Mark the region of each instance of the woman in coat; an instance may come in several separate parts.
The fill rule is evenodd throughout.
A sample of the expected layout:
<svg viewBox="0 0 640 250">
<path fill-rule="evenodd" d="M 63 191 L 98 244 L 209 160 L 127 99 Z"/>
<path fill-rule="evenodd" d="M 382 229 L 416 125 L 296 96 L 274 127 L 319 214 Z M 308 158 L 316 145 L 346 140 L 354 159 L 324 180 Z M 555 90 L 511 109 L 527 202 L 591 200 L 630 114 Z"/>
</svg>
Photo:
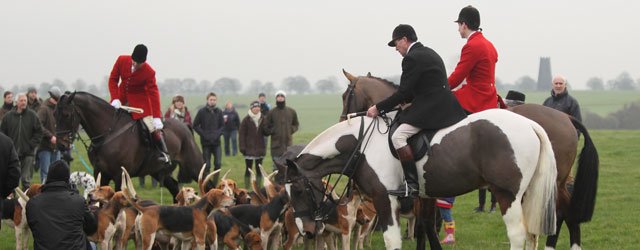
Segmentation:
<svg viewBox="0 0 640 250">
<path fill-rule="evenodd" d="M 247 115 L 243 119 L 240 124 L 239 131 L 239 142 L 240 152 L 244 155 L 246 167 L 244 180 L 245 182 L 245 188 L 249 189 L 249 178 L 250 174 L 249 169 L 251 169 L 255 161 L 255 169 L 257 173 L 259 182 L 262 177 L 261 173 L 258 169 L 258 165 L 261 164 L 266 152 L 265 142 L 263 134 L 260 130 L 260 125 L 264 119 L 260 111 L 261 109 L 259 101 L 255 101 L 250 104 L 250 108 Z"/>
</svg>

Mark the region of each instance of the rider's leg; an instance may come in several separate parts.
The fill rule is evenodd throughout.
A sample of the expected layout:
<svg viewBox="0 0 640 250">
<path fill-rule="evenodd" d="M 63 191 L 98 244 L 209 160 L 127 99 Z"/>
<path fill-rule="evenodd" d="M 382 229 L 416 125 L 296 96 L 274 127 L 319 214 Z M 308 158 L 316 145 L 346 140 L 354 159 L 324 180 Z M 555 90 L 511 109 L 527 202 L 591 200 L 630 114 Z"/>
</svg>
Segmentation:
<svg viewBox="0 0 640 250">
<path fill-rule="evenodd" d="M 393 195 L 406 196 L 417 196 L 419 189 L 418 183 L 417 170 L 411 147 L 407 143 L 408 138 L 420 131 L 421 129 L 405 123 L 398 127 L 392 136 L 392 142 L 398 154 L 398 157 L 401 162 L 403 170 L 405 176 L 406 186 L 396 190 L 389 190 L 389 193 Z"/>
<path fill-rule="evenodd" d="M 152 132 L 152 136 L 155 144 L 157 148 L 161 151 L 161 155 L 158 159 L 166 163 L 169 163 L 170 161 L 169 153 L 166 144 L 164 136 L 162 130 L 156 130 Z"/>
</svg>

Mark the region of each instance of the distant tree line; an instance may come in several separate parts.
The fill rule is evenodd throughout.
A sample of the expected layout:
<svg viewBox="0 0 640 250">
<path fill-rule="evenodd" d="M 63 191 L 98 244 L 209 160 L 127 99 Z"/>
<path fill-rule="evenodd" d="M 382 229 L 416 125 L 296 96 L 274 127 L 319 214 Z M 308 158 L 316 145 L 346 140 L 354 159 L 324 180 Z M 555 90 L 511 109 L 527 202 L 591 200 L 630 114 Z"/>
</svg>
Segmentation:
<svg viewBox="0 0 640 250">
<path fill-rule="evenodd" d="M 345 89 L 346 82 L 341 83 L 335 76 L 331 76 L 318 80 L 312 85 L 305 76 L 298 75 L 284 78 L 279 84 L 269 81 L 253 80 L 246 85 L 236 78 L 228 77 L 222 77 L 212 82 L 208 80 L 197 80 L 193 78 L 169 78 L 157 81 L 159 91 L 164 95 L 185 94 L 183 95 L 198 94 L 210 92 L 214 92 L 225 95 L 254 94 L 262 93 L 269 94 L 275 94 L 276 91 L 283 90 L 288 93 L 295 94 L 330 93 L 336 93 Z M 108 95 L 108 77 L 105 76 L 99 84 L 92 84 L 88 83 L 82 79 L 78 79 L 68 84 L 58 78 L 50 82 L 43 82 L 38 85 L 34 84 L 17 84 L 10 88 L 2 86 L 0 86 L 0 91 L 10 90 L 17 93 L 24 92 L 30 87 L 36 87 L 41 96 L 46 93 L 53 85 L 58 87 L 63 91 L 67 90 L 86 91 L 101 96 Z"/>
<path fill-rule="evenodd" d="M 601 77 L 592 77 L 587 80 L 586 85 L 590 90 L 640 90 L 640 79 L 634 80 L 628 72 L 625 71 L 621 73 L 614 79 L 609 80 L 605 82 Z M 511 90 L 526 91 L 535 91 L 537 87 L 537 81 L 528 75 L 526 75 L 519 78 L 512 83 L 507 83 L 503 82 L 498 78 L 496 78 L 496 88 L 501 91 Z M 571 79 L 568 79 L 567 84 L 570 89 L 572 84 Z M 548 84 L 548 89 L 551 90 L 551 81 Z"/>
<path fill-rule="evenodd" d="M 617 111 L 609 114 L 605 116 L 601 116 L 597 114 L 588 111 L 584 112 L 583 117 L 584 123 L 588 128 L 595 129 L 629 130 L 640 129 L 640 102 L 632 102 L 634 103 L 626 104 L 624 107 Z"/>
</svg>

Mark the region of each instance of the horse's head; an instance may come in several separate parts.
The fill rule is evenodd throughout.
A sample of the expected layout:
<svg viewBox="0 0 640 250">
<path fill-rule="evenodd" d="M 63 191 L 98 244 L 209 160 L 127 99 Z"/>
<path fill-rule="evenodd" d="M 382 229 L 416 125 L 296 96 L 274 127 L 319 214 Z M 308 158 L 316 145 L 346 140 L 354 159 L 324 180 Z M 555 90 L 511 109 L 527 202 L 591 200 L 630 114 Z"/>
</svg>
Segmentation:
<svg viewBox="0 0 640 250">
<path fill-rule="evenodd" d="M 301 172 L 296 162 L 287 159 L 287 168 L 285 178 L 285 190 L 289 196 L 290 204 L 293 210 L 297 228 L 302 235 L 309 239 L 313 239 L 315 235 L 321 233 L 324 229 L 323 219 L 319 212 L 320 205 L 324 198 L 323 191 L 324 187 L 320 178 L 308 178 Z"/>
<path fill-rule="evenodd" d="M 390 82 L 381 78 L 373 77 L 370 72 L 364 77 L 356 77 L 342 69 L 345 76 L 349 81 L 349 85 L 342 95 L 343 105 L 343 109 L 340 117 L 340 121 L 343 121 L 347 119 L 347 115 L 353 113 L 366 111 L 371 106 L 394 93 L 397 87 L 397 86 Z"/>
<path fill-rule="evenodd" d="M 59 97 L 54 113 L 54 115 L 56 122 L 56 135 L 59 139 L 58 138 L 58 143 L 64 147 L 68 149 L 73 142 L 75 135 L 76 134 L 80 124 L 80 120 L 78 117 L 77 110 L 74 101 L 75 96 L 77 92 L 67 92 Z"/>
</svg>

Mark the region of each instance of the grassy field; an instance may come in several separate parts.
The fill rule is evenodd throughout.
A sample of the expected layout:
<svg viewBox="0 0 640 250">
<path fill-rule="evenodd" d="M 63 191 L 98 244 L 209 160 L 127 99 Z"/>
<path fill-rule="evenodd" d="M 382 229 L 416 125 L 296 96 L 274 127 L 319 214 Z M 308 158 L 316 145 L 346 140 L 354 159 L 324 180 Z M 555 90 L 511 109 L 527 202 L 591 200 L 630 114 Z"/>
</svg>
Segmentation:
<svg viewBox="0 0 640 250">
<path fill-rule="evenodd" d="M 600 153 L 600 177 L 598 198 L 594 217 L 592 222 L 582 225 L 582 241 L 585 249 L 635 249 L 640 242 L 637 236 L 640 235 L 640 192 L 640 172 L 634 163 L 640 162 L 640 131 L 591 131 L 594 142 Z M 445 249 L 504 249 L 509 246 L 504 225 L 498 213 L 473 214 L 472 209 L 476 206 L 477 194 L 474 192 L 458 197 L 453 211 L 457 226 L 456 236 L 458 243 L 453 246 L 445 246 Z M 289 96 L 288 104 L 297 109 L 301 125 L 301 131 L 294 136 L 294 143 L 307 143 L 317 134 L 337 121 L 341 108 L 341 98 L 337 95 L 311 95 L 307 96 Z M 616 110 L 627 102 L 638 100 L 637 92 L 625 93 L 594 92 L 582 93 L 576 90 L 575 94 L 585 108 L 594 107 L 606 113 Z M 222 157 L 223 170 L 231 169 L 231 177 L 242 182 L 244 169 L 242 156 Z M 150 187 L 150 180 L 146 187 L 137 189 L 141 197 L 152 199 L 165 204 L 171 203 L 168 191 Z M 15 248 L 13 230 L 4 225 L 0 233 L 0 250 Z M 78 159 L 87 159 L 83 146 L 77 142 L 76 146 L 81 154 L 74 154 L 75 160 L 72 165 L 72 171 L 87 171 Z M 240 96 L 231 98 L 220 97 L 219 106 L 229 99 L 237 103 L 249 103 L 252 97 Z M 562 231 L 558 245 L 560 249 L 568 249 L 568 235 L 566 229 Z M 375 233 L 372 249 L 384 249 L 384 244 L 380 233 Z M 547 93 L 527 93 L 528 100 L 539 103 L 536 98 L 543 100 Z M 190 107 L 198 106 L 198 100 L 205 98 L 189 97 L 187 101 Z M 415 243 L 406 240 L 403 244 L 403 249 L 415 249 Z M 247 108 L 239 108 L 239 112 L 242 117 Z M 266 161 L 265 168 L 271 170 L 270 161 Z M 40 180 L 37 173 L 33 180 Z M 544 238 L 539 242 L 544 245 Z M 606 105 L 598 105 L 605 102 Z M 192 182 L 189 186 L 195 186 Z"/>
</svg>

